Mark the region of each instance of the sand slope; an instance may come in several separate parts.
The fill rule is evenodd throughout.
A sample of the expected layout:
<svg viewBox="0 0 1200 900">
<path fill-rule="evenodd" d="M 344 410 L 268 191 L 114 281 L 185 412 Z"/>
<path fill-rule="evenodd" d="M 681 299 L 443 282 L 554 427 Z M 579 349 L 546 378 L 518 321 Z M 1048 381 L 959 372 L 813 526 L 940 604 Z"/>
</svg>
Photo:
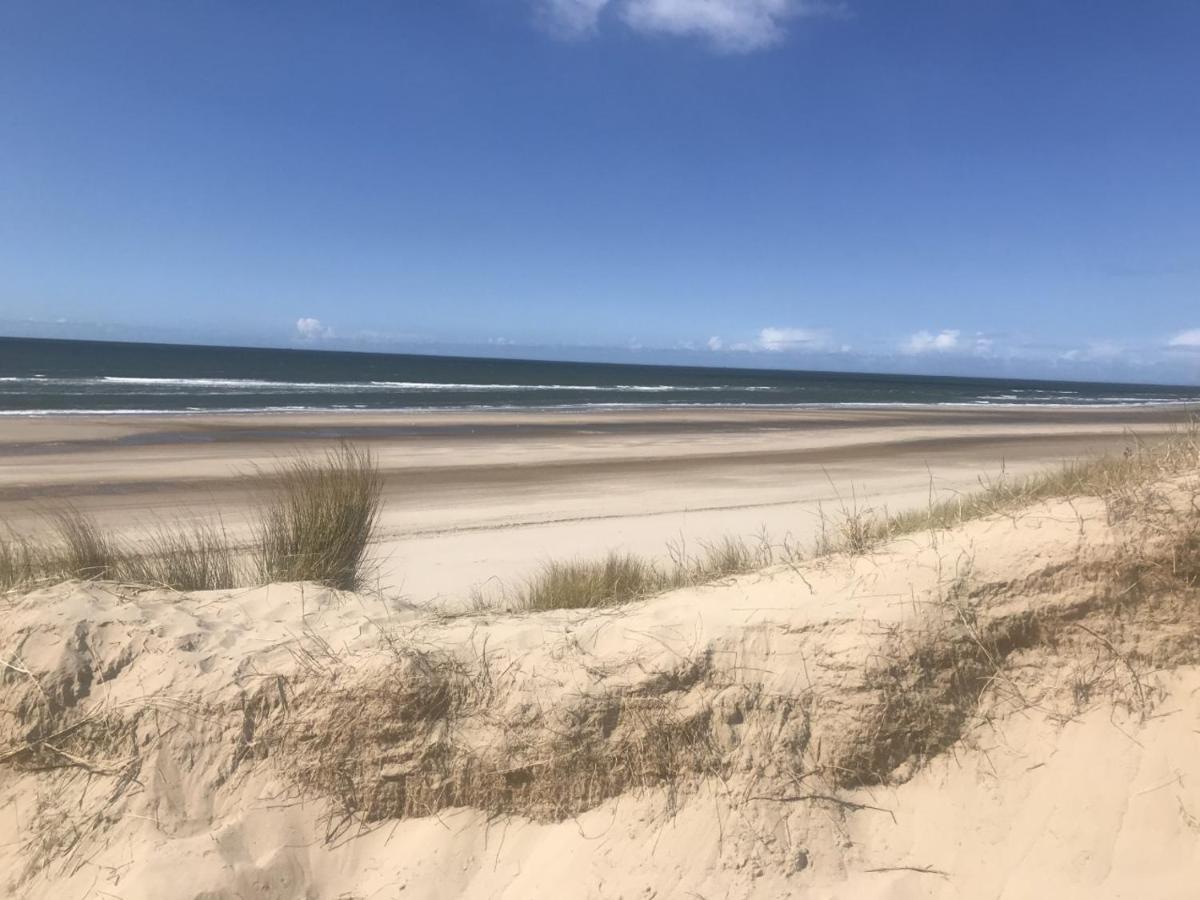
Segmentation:
<svg viewBox="0 0 1200 900">
<path fill-rule="evenodd" d="M 67 584 L 11 599 L 0 620 L 5 716 L 0 730 L 0 871 L 13 897 L 231 898 L 354 897 L 1191 897 L 1200 878 L 1200 672 L 1196 623 L 1169 597 L 1123 613 L 1102 602 L 1100 570 L 1130 546 L 1131 534 L 1099 502 L 1079 499 L 901 540 L 861 557 L 837 556 L 666 595 L 618 610 L 439 617 L 372 598 L 295 585 L 187 596 L 96 584 Z"/>
</svg>

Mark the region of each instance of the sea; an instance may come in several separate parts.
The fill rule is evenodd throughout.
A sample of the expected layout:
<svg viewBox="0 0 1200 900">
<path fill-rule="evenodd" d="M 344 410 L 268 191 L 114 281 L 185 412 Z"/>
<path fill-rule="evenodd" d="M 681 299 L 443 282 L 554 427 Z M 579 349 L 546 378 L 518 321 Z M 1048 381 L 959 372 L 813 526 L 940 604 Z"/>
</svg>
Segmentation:
<svg viewBox="0 0 1200 900">
<path fill-rule="evenodd" d="M 680 407 L 861 407 L 902 405 L 973 406 L 1116 406 L 1199 403 L 1200 387 L 723 368 L 538 361 L 423 355 L 11 338 L 0 338 L 0 415 L 133 414 L 288 411 Z"/>
</svg>

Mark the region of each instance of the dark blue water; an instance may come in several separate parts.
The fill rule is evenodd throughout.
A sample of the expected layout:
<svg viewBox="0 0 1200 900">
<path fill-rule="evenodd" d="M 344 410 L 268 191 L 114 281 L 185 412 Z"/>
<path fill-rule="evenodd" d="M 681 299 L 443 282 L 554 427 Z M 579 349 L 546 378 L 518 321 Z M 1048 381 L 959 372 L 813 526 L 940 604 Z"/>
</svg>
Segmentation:
<svg viewBox="0 0 1200 900">
<path fill-rule="evenodd" d="M 1200 402 L 1200 388 L 1088 383 L 601 364 L 315 351 L 0 338 L 0 414 L 301 410 L 347 410 L 717 405 L 830 406 L 910 404 L 1025 405 L 1115 405 Z"/>
</svg>

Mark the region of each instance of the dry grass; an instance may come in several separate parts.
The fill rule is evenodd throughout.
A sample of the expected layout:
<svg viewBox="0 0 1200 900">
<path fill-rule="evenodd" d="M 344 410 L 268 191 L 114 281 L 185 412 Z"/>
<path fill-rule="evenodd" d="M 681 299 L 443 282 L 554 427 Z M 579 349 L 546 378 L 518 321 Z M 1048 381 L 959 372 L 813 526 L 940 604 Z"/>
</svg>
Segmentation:
<svg viewBox="0 0 1200 900">
<path fill-rule="evenodd" d="M 1079 494 L 1102 497 L 1118 538 L 1116 546 L 1095 556 L 1083 554 L 1070 566 L 1054 568 L 1017 587 L 1007 583 L 1004 598 L 1018 589 L 1027 602 L 1024 610 L 988 614 L 968 595 L 966 579 L 958 580 L 944 596 L 934 598 L 915 623 L 896 628 L 867 673 L 865 687 L 877 696 L 876 704 L 833 771 L 836 786 L 850 787 L 898 781 L 963 738 L 991 716 L 983 710 L 985 696 L 1011 709 L 1029 709 L 1035 701 L 1021 692 L 1010 657 L 1027 650 L 1035 654 L 1035 667 L 1044 679 L 1054 667 L 1063 671 L 1075 708 L 1066 712 L 1042 711 L 1067 719 L 1101 698 L 1144 720 L 1154 709 L 1153 673 L 1200 662 L 1200 479 L 1200 451 L 1193 430 L 1172 436 L 1165 444 L 1027 479 L 954 508 L 933 510 L 934 521 L 954 523 L 967 513 L 1012 512 L 1041 499 Z"/>
<path fill-rule="evenodd" d="M 608 607 L 635 600 L 663 590 L 667 585 L 664 573 L 650 562 L 628 554 L 614 553 L 599 561 L 548 562 L 535 577 L 530 580 L 519 600 L 519 608 L 531 611 Z"/>
<path fill-rule="evenodd" d="M 675 547 L 669 547 L 672 560 L 671 587 L 679 587 L 691 584 L 703 584 L 724 578 L 765 568 L 778 560 L 781 553 L 786 556 L 787 550 L 773 547 L 763 536 L 754 545 L 742 539 L 728 536 L 716 541 L 701 544 L 700 553 L 692 558 Z"/>
<path fill-rule="evenodd" d="M 256 544 L 247 551 L 230 538 L 220 521 L 202 521 L 192 524 L 160 524 L 144 544 L 134 547 L 111 536 L 88 515 L 70 507 L 48 514 L 46 532 L 34 538 L 0 533 L 0 592 L 68 579 L 117 581 L 171 588 L 180 591 L 229 588 L 273 581 L 313 580 L 340 589 L 358 588 L 370 574 L 366 551 L 379 515 L 381 482 L 371 454 L 343 445 L 320 459 L 300 459 L 281 464 L 276 473 L 262 473 L 277 485 L 257 506 Z"/>
<path fill-rule="evenodd" d="M 862 731 L 843 743 L 843 752 L 833 770 L 833 783 L 842 788 L 883 783 L 893 779 L 897 770 L 906 765 L 909 773 L 961 740 L 986 691 L 1004 679 L 1003 668 L 1010 655 L 1047 639 L 1047 624 L 1028 612 L 978 622 L 974 612 L 956 606 L 956 615 L 945 616 L 945 608 L 934 612 L 916 627 L 897 628 L 885 645 L 875 665 L 868 671 L 864 687 L 877 698 L 871 711 L 860 720 Z"/>
<path fill-rule="evenodd" d="M 26 585 L 69 578 L 98 579 L 117 577 L 126 568 L 128 557 L 121 547 L 88 516 L 68 507 L 54 512 L 47 517 L 47 535 L 38 541 L 10 533 L 0 537 L 0 590 L 8 590 Z"/>
<path fill-rule="evenodd" d="M 89 517 L 70 508 L 52 513 L 50 518 L 56 540 L 50 553 L 42 564 L 45 569 L 54 574 L 85 579 L 103 579 L 117 575 L 126 559 L 119 545 Z"/>
<path fill-rule="evenodd" d="M 219 523 L 203 521 L 190 525 L 160 526 L 150 539 L 148 547 L 139 555 L 131 555 L 121 571 L 120 580 L 141 584 L 160 585 L 181 591 L 227 589 L 245 585 L 251 580 L 242 554 Z"/>
<path fill-rule="evenodd" d="M 366 551 L 379 518 L 382 481 L 371 453 L 345 444 L 327 453 L 324 460 L 298 459 L 281 464 L 276 474 L 277 490 L 260 505 L 256 535 L 256 560 L 260 579 L 266 583 L 281 581 L 316 581 L 338 589 L 353 590 L 361 586 L 368 576 Z"/>
<path fill-rule="evenodd" d="M 39 573 L 38 558 L 28 540 L 10 532 L 0 534 L 0 591 L 5 591 L 35 581 Z"/>
<path fill-rule="evenodd" d="M 201 522 L 191 525 L 162 525 L 137 549 L 108 535 L 91 517 L 74 509 L 59 510 L 50 515 L 47 535 L 39 540 L 11 535 L 0 537 L 0 592 L 69 579 L 102 580 L 166 587 L 181 591 L 230 588 L 249 584 L 241 552 L 217 523 Z"/>
<path fill-rule="evenodd" d="M 551 561 L 524 585 L 514 605 L 517 609 L 529 611 L 610 607 L 636 601 L 661 592 L 686 586 L 713 582 L 719 579 L 760 569 L 774 562 L 775 552 L 765 541 L 755 546 L 737 538 L 728 537 L 702 546 L 699 554 L 691 556 L 679 545 L 668 545 L 670 562 L 667 566 L 630 554 L 613 553 L 599 560 Z"/>
<path fill-rule="evenodd" d="M 729 774 L 743 739 L 756 740 L 768 725 L 778 740 L 779 720 L 794 708 L 746 687 L 712 683 L 712 660 L 703 655 L 686 658 L 670 669 L 646 672 L 646 682 L 572 697 L 556 705 L 516 715 L 504 705 L 503 672 L 493 673 L 484 658 L 468 662 L 445 651 L 427 652 L 407 648 L 399 651 L 393 664 L 349 685 L 334 677 L 327 685 L 280 700 L 277 691 L 265 691 L 254 725 L 254 744 L 270 747 L 269 757 L 300 797 L 320 795 L 331 799 L 328 838 L 383 820 L 433 815 L 446 808 L 467 807 L 555 822 L 591 809 L 609 798 L 701 777 Z M 743 722 L 738 735 L 723 723 L 730 717 Z"/>
</svg>

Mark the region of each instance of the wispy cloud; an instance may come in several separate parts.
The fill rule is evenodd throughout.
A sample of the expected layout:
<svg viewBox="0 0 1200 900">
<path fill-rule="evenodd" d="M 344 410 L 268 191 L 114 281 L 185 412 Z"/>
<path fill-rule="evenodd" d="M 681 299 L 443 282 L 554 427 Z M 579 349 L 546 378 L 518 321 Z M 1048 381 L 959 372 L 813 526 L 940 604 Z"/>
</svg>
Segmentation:
<svg viewBox="0 0 1200 900">
<path fill-rule="evenodd" d="M 1116 342 L 1107 340 L 1090 341 L 1085 347 L 1071 349 L 1061 354 L 1060 359 L 1070 362 L 1113 362 L 1129 356 L 1129 349 Z"/>
<path fill-rule="evenodd" d="M 948 352 L 962 349 L 961 339 L 961 331 L 954 329 L 944 329 L 936 333 L 925 330 L 919 331 L 910 336 L 901 348 L 903 352 L 910 354 L 920 354 L 934 352 Z"/>
<path fill-rule="evenodd" d="M 1183 331 L 1177 334 L 1169 340 L 1168 346 L 1173 348 L 1196 349 L 1200 349 L 1200 328 Z"/>
<path fill-rule="evenodd" d="M 770 352 L 777 352 L 805 350 L 811 351 L 828 350 L 832 345 L 832 336 L 828 331 L 821 329 L 786 327 L 766 327 L 761 330 L 754 348 Z"/>
<path fill-rule="evenodd" d="M 786 35 L 788 21 L 800 18 L 824 17 L 843 14 L 844 6 L 830 0 L 535 0 L 538 17 L 553 33 L 570 38 L 582 37 L 595 31 L 603 13 L 609 8 L 632 30 L 645 35 L 660 35 L 702 38 L 718 51 L 736 53 L 758 50 L 780 42 Z"/>
<path fill-rule="evenodd" d="M 713 336 L 708 339 L 707 344 L 708 349 L 715 352 L 722 350 L 724 346 L 724 342 L 720 336 Z"/>
</svg>

